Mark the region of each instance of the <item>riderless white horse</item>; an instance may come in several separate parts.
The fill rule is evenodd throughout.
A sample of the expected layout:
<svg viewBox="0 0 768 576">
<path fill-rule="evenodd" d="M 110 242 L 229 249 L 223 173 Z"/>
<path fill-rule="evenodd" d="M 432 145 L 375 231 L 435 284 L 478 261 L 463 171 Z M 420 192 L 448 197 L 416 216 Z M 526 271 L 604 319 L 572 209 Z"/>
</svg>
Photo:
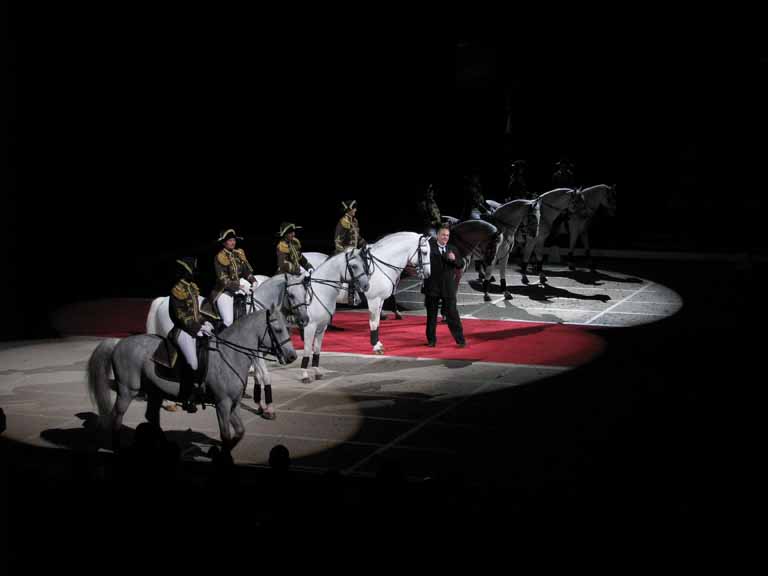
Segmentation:
<svg viewBox="0 0 768 576">
<path fill-rule="evenodd" d="M 554 222 L 559 215 L 567 211 L 576 202 L 575 190 L 568 188 L 558 188 L 539 195 L 535 200 L 538 204 L 539 214 L 538 229 L 535 236 L 527 238 L 523 251 L 521 272 L 522 276 L 521 280 L 525 284 L 530 284 L 527 273 L 531 255 L 535 254 L 537 260 L 536 265 L 539 275 L 540 284 L 546 284 L 547 280 L 543 270 L 543 247 L 544 243 L 552 231 Z"/>
<path fill-rule="evenodd" d="M 547 280 L 542 267 L 544 243 L 552 232 L 555 221 L 561 214 L 576 218 L 571 233 L 570 252 L 572 253 L 577 238 L 583 234 L 597 209 L 602 205 L 606 207 L 611 215 L 615 213 L 616 199 L 614 186 L 598 185 L 588 188 L 589 192 L 585 195 L 586 190 L 565 188 L 558 188 L 540 195 L 536 200 L 539 204 L 540 216 L 538 232 L 535 238 L 527 241 L 524 249 L 522 271 L 522 281 L 525 285 L 529 283 L 526 273 L 531 254 L 535 251 L 541 284 L 545 284 Z M 590 262 L 590 267 L 594 270 L 589 253 L 587 237 L 585 246 Z"/>
<path fill-rule="evenodd" d="M 616 190 L 614 186 L 601 184 L 589 187 L 575 193 L 581 195 L 582 201 L 575 203 L 576 208 L 569 216 L 569 241 L 568 262 L 570 270 L 575 270 L 574 249 L 579 238 L 581 238 L 585 251 L 587 262 L 591 271 L 596 272 L 591 256 L 588 230 L 595 215 L 601 206 L 605 207 L 610 216 L 614 216 L 616 211 Z"/>
<path fill-rule="evenodd" d="M 318 253 L 307 253 L 303 254 L 314 267 L 310 276 L 310 302 L 308 310 L 309 322 L 304 328 L 304 354 L 302 358 L 302 383 L 310 383 L 308 368 L 311 355 L 316 380 L 322 378 L 319 368 L 319 363 L 323 337 L 334 313 L 339 295 L 345 285 L 351 285 L 350 289 L 368 292 L 370 285 L 370 256 L 365 248 L 344 251 L 328 258 Z"/>
<path fill-rule="evenodd" d="M 265 309 L 273 313 L 280 308 L 290 321 L 301 329 L 309 322 L 308 310 L 309 300 L 309 276 L 303 273 L 299 275 L 278 274 L 272 277 L 257 275 L 253 287 L 246 279 L 240 279 L 241 291 L 246 297 L 248 313 Z M 253 365 L 254 371 L 254 395 L 259 413 L 267 419 L 274 419 L 275 414 L 272 405 L 272 378 L 265 359 L 261 357 L 256 357 Z M 173 327 L 169 312 L 169 297 L 158 297 L 152 302 L 146 324 L 147 333 L 167 337 Z M 265 396 L 261 400 L 261 390 L 264 386 Z M 200 305 L 204 298 L 199 297 Z"/>
<path fill-rule="evenodd" d="M 289 364 L 297 358 L 282 310 L 278 306 L 275 311 L 263 310 L 243 316 L 221 332 L 211 337 L 208 343 L 209 352 L 205 388 L 212 397 L 216 408 L 222 444 L 226 450 L 232 450 L 246 433 L 238 409 L 247 379 L 249 368 L 255 359 L 272 355 L 282 364 Z M 147 420 L 159 426 L 159 409 L 163 397 L 178 398 L 181 384 L 157 375 L 153 354 L 163 341 L 158 335 L 142 334 L 120 339 L 108 339 L 101 342 L 91 355 L 88 365 L 88 388 L 92 399 L 98 408 L 101 428 L 111 427 L 114 448 L 119 448 L 119 435 L 124 415 L 133 399 L 144 386 L 148 393 Z M 117 398 L 112 406 L 110 390 L 113 386 L 117 393 Z M 108 379 L 112 371 L 115 380 Z"/>
<path fill-rule="evenodd" d="M 370 287 L 366 294 L 369 317 L 370 340 L 373 352 L 383 354 L 385 350 L 379 334 L 379 328 L 382 309 L 385 301 L 396 292 L 402 272 L 409 266 L 413 267 L 421 279 L 427 279 L 431 273 L 429 245 L 429 236 L 411 232 L 399 232 L 385 236 L 377 242 L 366 247 L 370 263 Z M 304 253 L 308 260 L 315 266 L 326 257 L 320 253 Z"/>
</svg>

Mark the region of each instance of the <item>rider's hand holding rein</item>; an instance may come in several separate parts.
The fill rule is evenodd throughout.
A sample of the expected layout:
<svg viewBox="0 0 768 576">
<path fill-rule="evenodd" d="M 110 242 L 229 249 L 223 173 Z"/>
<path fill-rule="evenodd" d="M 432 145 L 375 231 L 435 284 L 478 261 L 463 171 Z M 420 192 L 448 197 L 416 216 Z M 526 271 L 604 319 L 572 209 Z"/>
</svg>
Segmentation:
<svg viewBox="0 0 768 576">
<path fill-rule="evenodd" d="M 214 335 L 213 327 L 211 323 L 207 321 L 202 325 L 202 326 L 199 332 L 198 331 L 198 336 L 209 336 L 209 337 Z"/>
</svg>

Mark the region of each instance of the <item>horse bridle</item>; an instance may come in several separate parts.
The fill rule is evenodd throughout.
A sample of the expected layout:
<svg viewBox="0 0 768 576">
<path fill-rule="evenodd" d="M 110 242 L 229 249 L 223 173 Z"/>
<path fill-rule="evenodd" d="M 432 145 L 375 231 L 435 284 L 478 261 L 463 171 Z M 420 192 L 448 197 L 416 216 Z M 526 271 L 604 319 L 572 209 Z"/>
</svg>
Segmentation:
<svg viewBox="0 0 768 576">
<path fill-rule="evenodd" d="M 265 330 L 265 334 L 269 334 L 271 345 L 271 349 L 269 353 L 273 354 L 281 365 L 287 364 L 283 349 L 284 344 L 291 341 L 290 332 L 288 337 L 281 341 L 277 341 L 277 336 L 272 325 L 273 318 L 267 309 L 267 320 Z"/>
<path fill-rule="evenodd" d="M 368 269 L 369 269 L 367 258 L 368 253 L 367 248 L 362 248 L 358 254 L 355 254 L 351 251 L 346 253 L 345 257 L 346 261 L 346 268 L 345 275 L 347 274 L 351 277 L 346 281 L 349 283 L 350 287 L 356 285 L 359 278 L 365 275 L 369 275 Z M 354 258 L 359 256 L 363 265 L 363 269 L 361 273 L 354 277 L 350 262 L 354 259 Z"/>
<path fill-rule="evenodd" d="M 416 250 L 408 258 L 405 267 L 400 267 L 387 262 L 377 257 L 369 252 L 369 256 L 374 265 L 384 266 L 397 271 L 399 275 L 408 265 L 412 265 L 411 262 L 414 256 L 418 255 L 416 267 L 417 272 L 423 277 L 425 264 L 424 263 L 424 258 L 421 247 L 427 245 L 430 237 L 423 233 L 419 238 L 418 244 Z"/>
<path fill-rule="evenodd" d="M 296 316 L 296 310 L 302 307 L 308 308 L 311 303 L 313 294 L 310 290 L 311 282 L 310 276 L 306 276 L 299 282 L 290 283 L 287 272 L 285 274 L 285 282 L 282 302 L 288 302 L 289 315 L 293 315 L 294 319 Z M 305 295 L 304 302 L 295 305 L 291 305 L 289 296 L 288 295 L 288 288 L 299 285 L 300 284 L 304 285 Z"/>
</svg>

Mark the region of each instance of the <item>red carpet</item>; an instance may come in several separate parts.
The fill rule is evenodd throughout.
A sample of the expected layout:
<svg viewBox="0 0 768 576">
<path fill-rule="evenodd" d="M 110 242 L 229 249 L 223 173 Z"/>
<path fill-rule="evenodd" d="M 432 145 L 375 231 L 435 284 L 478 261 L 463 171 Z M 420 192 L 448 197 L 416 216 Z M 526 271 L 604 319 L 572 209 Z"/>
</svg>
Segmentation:
<svg viewBox="0 0 768 576">
<path fill-rule="evenodd" d="M 602 351 L 604 347 L 603 340 L 583 327 L 557 324 L 541 324 L 491 320 L 466 319 L 462 320 L 468 347 L 462 350 L 456 346 L 446 324 L 439 321 L 437 331 L 438 342 L 436 348 L 426 347 L 425 316 L 405 316 L 402 321 L 388 320 L 381 322 L 380 335 L 387 355 L 555 366 L 575 366 L 585 363 Z M 146 299 L 124 299 L 103 300 L 73 304 L 58 310 L 52 318 L 54 327 L 63 335 L 124 336 L 144 332 L 146 317 L 151 301 Z M 366 313 L 348 312 L 336 312 L 333 323 L 344 330 L 327 332 L 323 342 L 323 351 L 372 354 Z M 295 348 L 304 348 L 297 332 L 293 339 Z"/>
<path fill-rule="evenodd" d="M 604 344 L 602 339 L 581 327 L 555 324 L 540 324 L 493 320 L 463 319 L 462 323 L 468 347 L 463 349 L 458 348 L 446 324 L 439 322 L 437 329 L 437 346 L 433 348 L 427 347 L 425 331 L 426 318 L 422 316 L 404 316 L 403 320 L 385 320 L 380 325 L 379 334 L 387 355 L 509 363 L 560 366 L 575 366 L 585 363 L 603 350 Z M 369 334 L 368 315 L 354 312 L 338 312 L 334 317 L 334 325 L 343 328 L 344 332 L 327 332 L 323 341 L 323 351 L 348 352 L 366 354 L 372 354 Z M 303 346 L 297 335 L 294 339 L 294 346 Z"/>
</svg>

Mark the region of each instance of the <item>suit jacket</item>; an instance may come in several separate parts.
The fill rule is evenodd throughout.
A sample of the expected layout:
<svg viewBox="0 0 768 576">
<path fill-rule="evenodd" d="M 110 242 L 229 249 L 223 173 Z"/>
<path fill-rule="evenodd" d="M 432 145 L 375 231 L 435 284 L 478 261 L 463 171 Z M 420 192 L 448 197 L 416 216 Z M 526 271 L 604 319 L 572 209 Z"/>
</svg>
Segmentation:
<svg viewBox="0 0 768 576">
<path fill-rule="evenodd" d="M 441 256 L 436 238 L 429 239 L 430 249 L 430 257 L 431 273 L 429 278 L 425 280 L 424 289 L 425 294 L 431 296 L 449 298 L 456 298 L 457 288 L 457 274 L 463 267 L 464 261 L 456 247 L 449 242 L 446 247 L 445 254 Z M 455 261 L 448 260 L 447 255 L 451 251 L 456 257 Z"/>
</svg>

